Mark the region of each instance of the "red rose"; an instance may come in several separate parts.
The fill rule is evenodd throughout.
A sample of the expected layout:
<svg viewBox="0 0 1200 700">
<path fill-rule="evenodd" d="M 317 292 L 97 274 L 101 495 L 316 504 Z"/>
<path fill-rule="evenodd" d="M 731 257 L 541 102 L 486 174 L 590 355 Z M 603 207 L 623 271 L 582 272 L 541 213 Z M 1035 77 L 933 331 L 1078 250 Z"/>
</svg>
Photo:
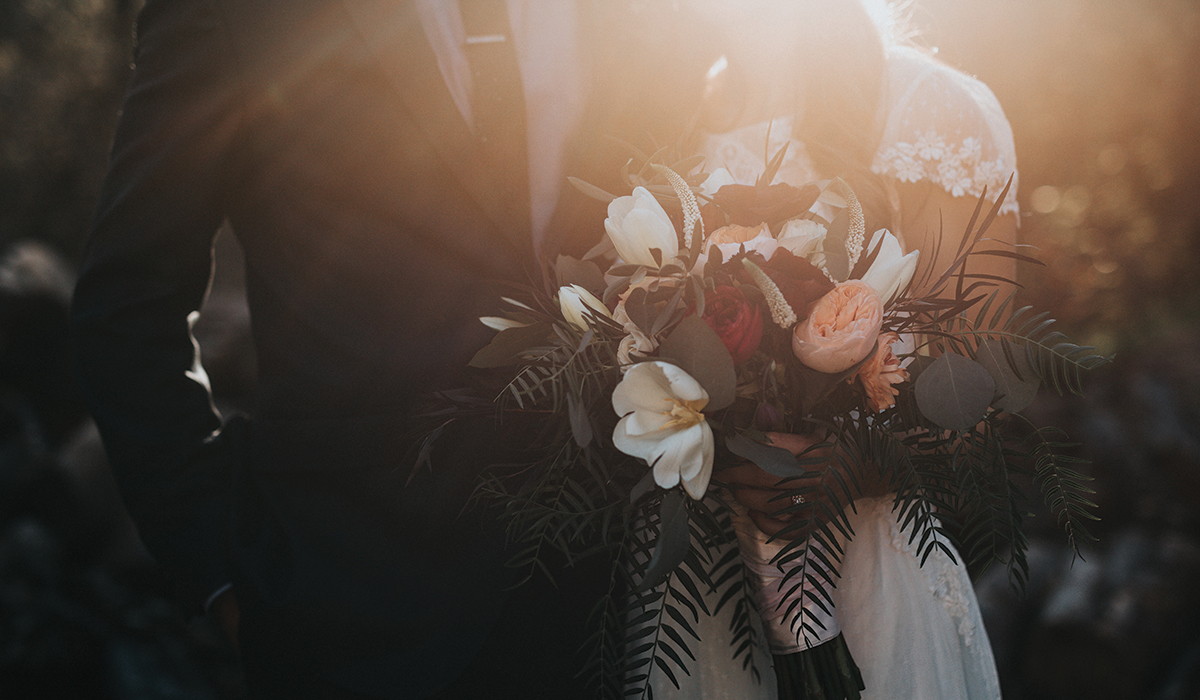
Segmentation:
<svg viewBox="0 0 1200 700">
<path fill-rule="evenodd" d="M 744 362 L 752 356 L 761 342 L 763 331 L 763 322 L 761 310 L 758 306 L 750 303 L 738 287 L 722 285 L 717 287 L 714 293 L 705 296 L 705 312 L 702 318 L 718 335 L 732 356 L 735 364 Z"/>
</svg>

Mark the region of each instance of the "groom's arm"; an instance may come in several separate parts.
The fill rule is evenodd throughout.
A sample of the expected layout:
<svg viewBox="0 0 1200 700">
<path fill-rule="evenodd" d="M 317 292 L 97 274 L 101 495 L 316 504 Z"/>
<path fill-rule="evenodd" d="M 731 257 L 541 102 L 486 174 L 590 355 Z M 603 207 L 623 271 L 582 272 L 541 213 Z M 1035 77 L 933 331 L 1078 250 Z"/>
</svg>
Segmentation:
<svg viewBox="0 0 1200 700">
<path fill-rule="evenodd" d="M 139 16 L 134 70 L 112 150 L 111 161 L 84 256 L 72 312 L 82 389 L 103 437 L 119 489 L 149 551 L 174 579 L 188 604 L 197 605 L 228 580 L 222 539 L 227 510 L 230 450 L 214 407 L 189 326 L 205 297 L 211 273 L 213 237 L 224 215 L 222 188 L 235 179 L 225 158 L 237 127 L 236 76 L 228 28 L 206 0 L 149 0 Z"/>
</svg>

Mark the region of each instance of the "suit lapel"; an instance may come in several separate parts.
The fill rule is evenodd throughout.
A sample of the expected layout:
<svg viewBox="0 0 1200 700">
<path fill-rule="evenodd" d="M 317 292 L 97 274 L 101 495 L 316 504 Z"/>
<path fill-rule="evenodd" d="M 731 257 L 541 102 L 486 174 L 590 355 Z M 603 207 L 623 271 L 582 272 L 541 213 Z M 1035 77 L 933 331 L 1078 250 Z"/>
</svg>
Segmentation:
<svg viewBox="0 0 1200 700">
<path fill-rule="evenodd" d="M 436 57 L 426 37 L 414 3 L 410 1 L 386 0 L 343 0 L 356 26 L 408 109 L 444 162 L 475 201 L 511 244 L 524 254 L 532 251 L 528 201 L 517 207 L 506 206 L 497 183 L 502 178 L 518 174 L 497 172 L 490 167 L 474 136 L 455 105 L 438 68 Z M 520 177 L 528 177 L 528 173 L 519 173 Z"/>
</svg>

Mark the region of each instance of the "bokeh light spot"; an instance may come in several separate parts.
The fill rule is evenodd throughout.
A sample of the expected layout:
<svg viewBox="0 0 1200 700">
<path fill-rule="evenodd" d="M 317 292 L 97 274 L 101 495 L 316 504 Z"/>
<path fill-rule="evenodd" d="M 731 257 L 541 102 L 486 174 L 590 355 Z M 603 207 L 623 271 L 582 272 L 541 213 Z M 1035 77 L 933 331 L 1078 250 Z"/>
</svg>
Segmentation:
<svg viewBox="0 0 1200 700">
<path fill-rule="evenodd" d="M 1059 191 L 1056 187 L 1049 185 L 1044 185 L 1034 189 L 1030 196 L 1030 204 L 1034 211 L 1041 214 L 1049 214 L 1055 211 L 1058 207 L 1061 200 L 1061 196 Z"/>
</svg>

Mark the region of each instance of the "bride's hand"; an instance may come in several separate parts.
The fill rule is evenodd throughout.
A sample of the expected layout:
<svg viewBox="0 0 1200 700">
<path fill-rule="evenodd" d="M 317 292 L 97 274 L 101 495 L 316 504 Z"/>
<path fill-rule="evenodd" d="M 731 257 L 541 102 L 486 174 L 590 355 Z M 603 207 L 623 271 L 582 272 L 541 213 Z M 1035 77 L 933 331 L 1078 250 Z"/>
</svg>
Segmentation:
<svg viewBox="0 0 1200 700">
<path fill-rule="evenodd" d="M 790 524 L 803 517 L 814 515 L 813 509 L 818 502 L 823 503 L 827 501 L 825 490 L 818 488 L 804 494 L 803 508 L 794 513 L 779 513 L 794 505 L 785 493 L 807 486 L 817 486 L 821 477 L 815 476 L 804 479 L 793 479 L 781 484 L 781 479 L 749 461 L 721 471 L 719 479 L 727 485 L 735 500 L 748 510 L 748 514 L 758 529 L 770 536 L 774 536 Z M 789 433 L 768 433 L 771 443 L 798 456 L 807 452 L 807 456 L 823 456 L 822 452 L 809 450 L 824 439 Z M 859 469 L 855 480 L 845 479 L 849 483 L 857 482 L 860 488 L 855 497 L 883 495 L 888 490 L 886 484 L 879 478 L 875 469 Z M 837 467 L 839 462 L 833 461 L 811 468 L 814 472 Z M 802 529 L 787 533 L 789 537 L 801 537 L 807 533 Z M 819 519 L 826 511 L 820 508 L 814 513 Z"/>
<path fill-rule="evenodd" d="M 753 463 L 745 462 L 720 472 L 720 480 L 727 485 L 734 499 L 748 510 L 748 514 L 758 529 L 770 536 L 774 536 L 785 527 L 801 517 L 808 515 L 819 496 L 819 489 L 805 495 L 805 508 L 799 513 L 782 514 L 778 512 L 793 505 L 784 494 L 791 490 L 817 484 L 817 477 L 791 480 L 781 485 L 780 478 L 769 473 Z M 820 439 L 791 433 L 772 433 L 767 434 L 773 445 L 783 448 L 798 456 L 820 442 Z M 804 533 L 797 532 L 796 537 Z"/>
</svg>

